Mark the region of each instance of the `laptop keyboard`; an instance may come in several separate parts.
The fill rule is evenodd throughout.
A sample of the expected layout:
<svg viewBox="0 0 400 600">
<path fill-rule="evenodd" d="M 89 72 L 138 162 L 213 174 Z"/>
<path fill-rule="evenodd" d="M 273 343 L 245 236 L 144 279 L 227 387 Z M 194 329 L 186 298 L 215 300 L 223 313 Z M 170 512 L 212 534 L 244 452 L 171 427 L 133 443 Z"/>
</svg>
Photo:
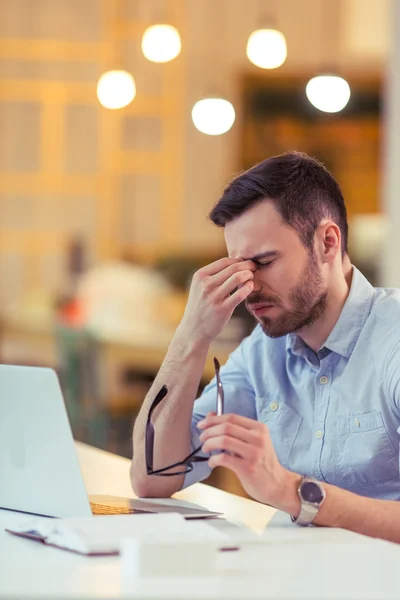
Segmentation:
<svg viewBox="0 0 400 600">
<path fill-rule="evenodd" d="M 90 504 L 93 515 L 99 515 L 122 514 L 148 514 L 148 511 L 141 510 L 125 506 L 121 507 L 117 507 L 90 502 Z"/>
</svg>

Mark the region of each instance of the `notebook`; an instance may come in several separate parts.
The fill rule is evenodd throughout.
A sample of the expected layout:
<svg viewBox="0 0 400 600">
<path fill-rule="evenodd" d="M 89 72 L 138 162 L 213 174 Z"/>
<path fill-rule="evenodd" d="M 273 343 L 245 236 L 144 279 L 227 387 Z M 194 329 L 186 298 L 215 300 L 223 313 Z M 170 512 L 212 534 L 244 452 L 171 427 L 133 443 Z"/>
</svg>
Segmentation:
<svg viewBox="0 0 400 600">
<path fill-rule="evenodd" d="M 34 540 L 48 545 L 85 555 L 111 555 L 119 553 L 121 542 L 124 538 L 143 539 L 147 541 L 163 541 L 167 540 L 192 541 L 217 541 L 221 549 L 236 549 L 236 544 L 229 535 L 209 525 L 203 521 L 187 521 L 182 515 L 175 513 L 166 514 L 107 515 L 94 518 L 88 517 L 63 519 L 41 518 L 35 518 L 24 522 L 19 526 L 7 529 L 9 533 Z"/>
</svg>

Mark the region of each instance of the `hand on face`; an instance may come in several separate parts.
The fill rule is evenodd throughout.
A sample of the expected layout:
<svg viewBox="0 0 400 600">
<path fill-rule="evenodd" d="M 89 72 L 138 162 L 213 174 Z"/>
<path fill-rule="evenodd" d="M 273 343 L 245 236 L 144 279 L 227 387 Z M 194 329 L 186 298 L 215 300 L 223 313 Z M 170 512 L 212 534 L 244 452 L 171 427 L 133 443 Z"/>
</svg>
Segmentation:
<svg viewBox="0 0 400 600">
<path fill-rule="evenodd" d="M 222 258 L 196 272 L 193 278 L 190 290 L 189 297 L 182 323 L 184 327 L 199 338 L 211 341 L 218 335 L 229 320 L 236 306 L 244 300 L 254 290 L 253 274 L 257 267 L 250 261 L 245 261 L 240 259 Z"/>
<path fill-rule="evenodd" d="M 300 476 L 284 469 L 278 460 L 266 425 L 254 420 L 234 414 L 227 414 L 220 416 L 211 413 L 197 425 L 202 431 L 200 439 L 203 444 L 202 449 L 205 453 L 224 450 L 225 452 L 212 455 L 208 461 L 209 467 L 224 466 L 234 471 L 239 478 L 246 492 L 257 501 L 279 508 L 293 514 L 298 510 L 299 500 L 296 491 L 296 483 Z"/>
</svg>

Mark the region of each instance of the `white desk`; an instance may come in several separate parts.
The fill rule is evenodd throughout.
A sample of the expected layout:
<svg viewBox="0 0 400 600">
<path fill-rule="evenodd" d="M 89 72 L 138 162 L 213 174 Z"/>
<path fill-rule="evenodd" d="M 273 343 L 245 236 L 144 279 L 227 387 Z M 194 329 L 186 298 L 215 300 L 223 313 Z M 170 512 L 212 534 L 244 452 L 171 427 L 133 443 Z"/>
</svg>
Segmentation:
<svg viewBox="0 0 400 600">
<path fill-rule="evenodd" d="M 241 551 L 221 554 L 221 576 L 195 580 L 189 577 L 176 580 L 153 580 L 135 589 L 127 587 L 121 579 L 120 559 L 116 557 L 84 557 L 9 535 L 2 529 L 26 518 L 26 515 L 0 510 L 0 598 L 117 598 L 124 597 L 145 598 L 228 598 L 233 599 L 270 598 L 364 598 L 400 598 L 400 581 L 397 572 L 400 556 L 400 547 L 382 542 L 362 538 L 356 553 L 350 545 L 346 556 L 346 544 L 359 537 L 343 532 L 314 528 L 301 529 L 291 525 L 287 516 L 277 513 L 264 535 L 266 542 L 262 547 L 251 546 Z M 88 492 L 94 494 L 132 495 L 128 476 L 129 460 L 77 443 L 78 451 Z M 275 513 L 274 509 L 201 484 L 179 493 L 178 497 L 204 505 L 211 509 L 223 511 L 229 519 L 246 524 L 254 530 L 262 531 Z"/>
</svg>

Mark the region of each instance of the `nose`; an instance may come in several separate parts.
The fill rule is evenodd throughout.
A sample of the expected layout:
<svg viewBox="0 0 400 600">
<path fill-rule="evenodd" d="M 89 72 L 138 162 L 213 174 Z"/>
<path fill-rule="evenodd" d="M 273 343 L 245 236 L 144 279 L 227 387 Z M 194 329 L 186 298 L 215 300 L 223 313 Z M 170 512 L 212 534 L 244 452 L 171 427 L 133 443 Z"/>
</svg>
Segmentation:
<svg viewBox="0 0 400 600">
<path fill-rule="evenodd" d="M 253 273 L 254 289 L 253 291 L 258 292 L 260 292 L 261 291 L 263 286 L 262 283 L 261 279 L 258 275 L 258 271 L 257 270 Z"/>
</svg>

